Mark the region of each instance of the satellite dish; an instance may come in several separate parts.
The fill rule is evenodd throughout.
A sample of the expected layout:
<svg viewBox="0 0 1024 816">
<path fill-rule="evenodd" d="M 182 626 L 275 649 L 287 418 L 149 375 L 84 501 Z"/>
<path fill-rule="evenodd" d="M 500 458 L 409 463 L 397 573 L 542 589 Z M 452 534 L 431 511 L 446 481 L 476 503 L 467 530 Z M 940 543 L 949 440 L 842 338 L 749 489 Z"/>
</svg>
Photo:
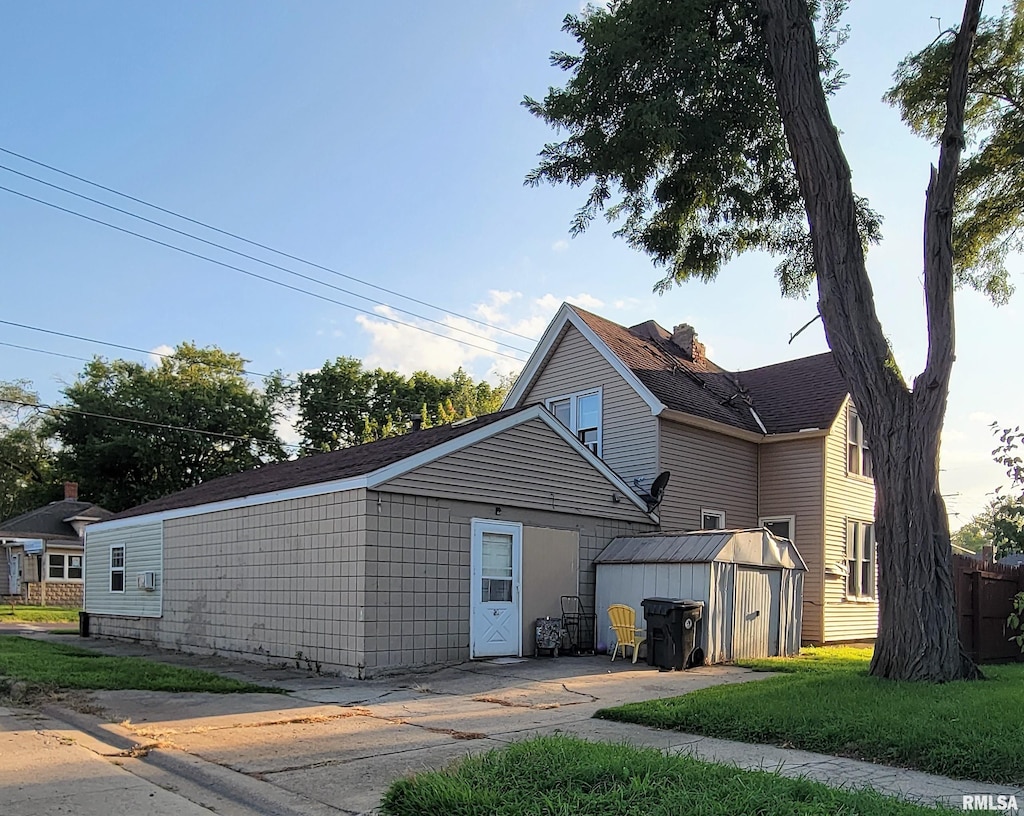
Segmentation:
<svg viewBox="0 0 1024 816">
<path fill-rule="evenodd" d="M 653 512 L 662 502 L 666 488 L 670 478 L 670 471 L 666 470 L 659 474 L 652 483 L 649 493 L 641 493 L 640 496 L 647 504 L 648 512 Z"/>
</svg>

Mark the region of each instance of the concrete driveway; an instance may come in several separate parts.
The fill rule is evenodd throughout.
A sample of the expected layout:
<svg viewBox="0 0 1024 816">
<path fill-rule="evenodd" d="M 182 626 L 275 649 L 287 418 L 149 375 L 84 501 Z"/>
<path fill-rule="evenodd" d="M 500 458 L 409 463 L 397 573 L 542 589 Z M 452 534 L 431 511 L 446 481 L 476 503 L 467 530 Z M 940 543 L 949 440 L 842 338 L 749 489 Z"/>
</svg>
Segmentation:
<svg viewBox="0 0 1024 816">
<path fill-rule="evenodd" d="M 373 811 L 389 783 L 399 776 L 447 764 L 465 756 L 538 734 L 567 733 L 595 739 L 650 745 L 662 737 L 648 729 L 591 719 L 597 709 L 622 703 L 676 695 L 707 686 L 760 679 L 769 675 L 732 667 L 704 667 L 683 672 L 665 672 L 604 657 L 569 657 L 468 663 L 436 671 L 367 682 L 320 677 L 308 673 L 149 650 L 147 655 L 287 689 L 288 694 L 174 694 L 136 691 L 92 692 L 75 704 L 79 711 L 50 709 L 46 712 L 109 742 L 124 767 L 165 787 L 174 786 L 194 802 L 228 813 L 233 790 L 244 792 L 256 785 L 280 805 L 259 812 L 358 813 Z M 83 645 L 119 653 L 145 653 L 143 648 L 95 641 Z M 186 777 L 210 776 L 218 781 L 210 790 L 181 778 L 182 768 Z M 663 734 L 665 748 L 679 735 Z"/>
</svg>

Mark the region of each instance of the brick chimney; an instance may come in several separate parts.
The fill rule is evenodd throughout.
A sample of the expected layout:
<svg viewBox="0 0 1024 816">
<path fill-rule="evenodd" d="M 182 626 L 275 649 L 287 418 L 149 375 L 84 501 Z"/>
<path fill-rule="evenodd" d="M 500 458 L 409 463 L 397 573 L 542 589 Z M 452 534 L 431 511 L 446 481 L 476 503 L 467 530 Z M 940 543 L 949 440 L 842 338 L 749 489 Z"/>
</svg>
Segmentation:
<svg viewBox="0 0 1024 816">
<path fill-rule="evenodd" d="M 694 327 L 688 324 L 681 324 L 674 327 L 671 341 L 682 350 L 684 356 L 692 362 L 701 366 L 706 364 L 705 345 L 698 341 Z"/>
<path fill-rule="evenodd" d="M 64 500 L 78 501 L 78 492 L 79 484 L 76 482 L 64 482 Z"/>
</svg>

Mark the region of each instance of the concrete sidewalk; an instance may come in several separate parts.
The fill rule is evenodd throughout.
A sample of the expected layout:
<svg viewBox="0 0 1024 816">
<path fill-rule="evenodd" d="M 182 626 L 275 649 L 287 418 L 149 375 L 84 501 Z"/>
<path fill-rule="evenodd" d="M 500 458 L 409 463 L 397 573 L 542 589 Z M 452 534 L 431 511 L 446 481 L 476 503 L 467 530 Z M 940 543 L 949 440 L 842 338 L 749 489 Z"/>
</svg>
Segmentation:
<svg viewBox="0 0 1024 816">
<path fill-rule="evenodd" d="M 535 735 L 562 733 L 593 740 L 621 742 L 794 777 L 807 777 L 835 787 L 865 787 L 925 803 L 942 802 L 960 807 L 963 795 L 1015 795 L 1024 806 L 1024 789 L 982 784 L 790 749 L 741 743 L 592 719 L 595 710 L 623 703 L 677 695 L 708 686 L 761 680 L 769 675 L 729 666 L 702 667 L 684 672 L 667 672 L 602 657 L 485 661 L 371 681 L 316 676 L 291 666 L 270 666 L 170 652 L 107 641 L 78 641 L 82 645 L 109 654 L 134 654 L 289 690 L 290 694 L 171 694 L 139 691 L 89 692 L 87 710 L 104 712 L 102 716 L 52 708 L 46 712 L 109 744 L 114 751 L 145 754 L 141 758 L 123 760 L 132 772 L 161 783 L 179 785 L 191 801 L 217 807 L 218 813 L 367 813 L 376 809 L 382 793 L 394 779 Z M 35 811 L 14 811 L 10 816 L 35 816 Z M 209 796 L 212 787 L 220 797 L 215 806 Z M 253 805 L 262 797 L 274 807 Z"/>
</svg>

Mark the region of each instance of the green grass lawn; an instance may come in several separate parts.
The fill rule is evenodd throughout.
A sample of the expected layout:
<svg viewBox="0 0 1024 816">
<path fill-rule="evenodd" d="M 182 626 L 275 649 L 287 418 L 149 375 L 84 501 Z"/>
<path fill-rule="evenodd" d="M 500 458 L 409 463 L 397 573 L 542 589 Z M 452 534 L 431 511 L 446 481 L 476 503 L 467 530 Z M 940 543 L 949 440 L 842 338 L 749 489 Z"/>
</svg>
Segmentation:
<svg viewBox="0 0 1024 816">
<path fill-rule="evenodd" d="M 0 608 L 0 623 L 23 622 L 40 622 L 51 623 L 72 622 L 77 623 L 79 619 L 79 610 L 56 607 L 32 606 L 2 604 Z"/>
<path fill-rule="evenodd" d="M 233 680 L 207 672 L 167 665 L 139 658 L 106 656 L 69 645 L 0 634 L 0 675 L 44 687 L 71 689 L 133 689 L 176 692 L 275 692 L 279 690 Z"/>
<path fill-rule="evenodd" d="M 867 675 L 870 649 L 826 648 L 807 650 L 800 657 L 747 661 L 749 667 L 785 673 L 756 682 L 709 688 L 678 697 L 631 704 L 596 712 L 597 717 L 747 742 L 772 744 L 849 757 L 976 781 L 1024 785 L 1024 665 L 985 666 L 987 680 L 934 685 L 877 680 Z"/>
<path fill-rule="evenodd" d="M 551 815 L 580 816 L 631 814 L 638 816 L 678 816 L 685 813 L 706 816 L 736 816 L 742 814 L 801 816 L 904 816 L 955 812 L 919 806 L 866 791 L 837 790 L 809 780 L 790 779 L 766 772 L 743 771 L 682 756 L 669 757 L 654 749 L 586 742 L 568 736 L 536 738 L 465 760 L 445 770 L 426 772 L 394 782 L 383 797 L 382 812 L 391 816 Z"/>
</svg>

